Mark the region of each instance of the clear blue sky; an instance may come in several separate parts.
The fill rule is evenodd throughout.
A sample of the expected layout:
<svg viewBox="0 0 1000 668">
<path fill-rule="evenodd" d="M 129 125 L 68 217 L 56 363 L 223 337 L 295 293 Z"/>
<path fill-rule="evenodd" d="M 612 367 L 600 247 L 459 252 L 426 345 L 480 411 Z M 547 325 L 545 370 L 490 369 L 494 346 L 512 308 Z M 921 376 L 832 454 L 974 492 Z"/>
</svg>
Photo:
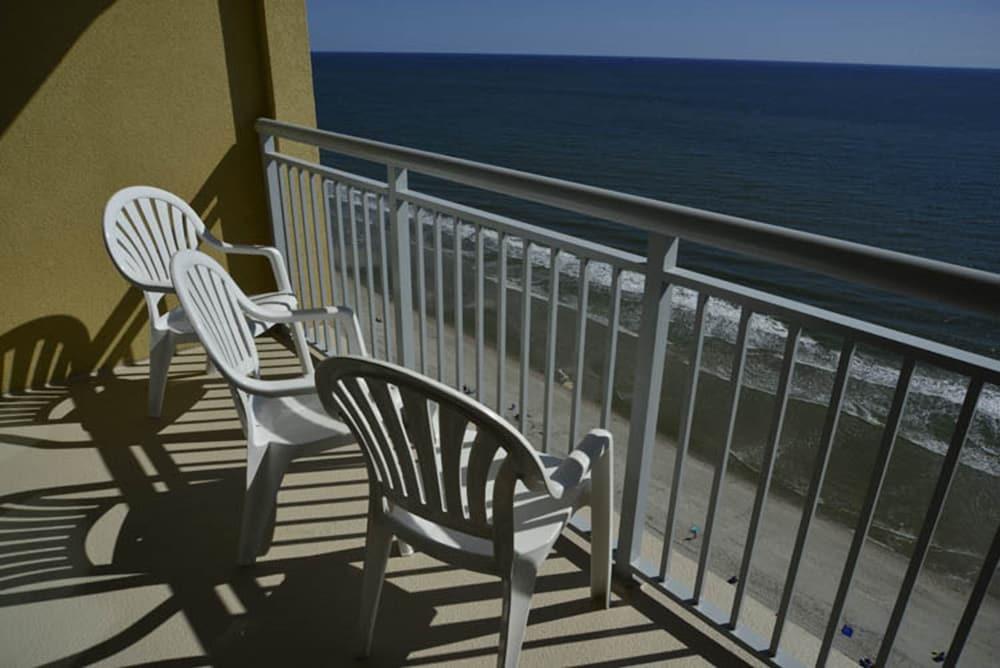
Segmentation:
<svg viewBox="0 0 1000 668">
<path fill-rule="evenodd" d="M 369 51 L 602 55 L 745 59 L 989 67 L 1000 68 L 1000 0 L 401 0 L 308 0 L 311 47 L 317 51 Z"/>
</svg>

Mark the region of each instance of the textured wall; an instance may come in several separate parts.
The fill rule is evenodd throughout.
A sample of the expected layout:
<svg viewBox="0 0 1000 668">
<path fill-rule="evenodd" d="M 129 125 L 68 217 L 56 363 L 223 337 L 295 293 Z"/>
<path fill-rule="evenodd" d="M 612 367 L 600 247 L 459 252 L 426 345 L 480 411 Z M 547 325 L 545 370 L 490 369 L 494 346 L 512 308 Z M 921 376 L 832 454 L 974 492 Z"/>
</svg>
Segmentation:
<svg viewBox="0 0 1000 668">
<path fill-rule="evenodd" d="M 140 295 L 114 271 L 101 241 L 101 216 L 106 199 L 119 188 L 138 183 L 164 187 L 191 201 L 217 235 L 235 242 L 267 242 L 269 235 L 254 119 L 262 115 L 315 124 L 304 0 L 186 0 L 182 2 L 123 0 L 75 0 L 71 3 L 38 1 L 2 4 L 0 11 L 0 65 L 4 90 L 0 99 L 0 339 L 0 380 L 4 391 L 89 372 L 129 356 L 146 357 L 145 312 Z M 256 259 L 234 260 L 230 270 L 250 289 L 269 284 L 267 262 Z"/>
</svg>

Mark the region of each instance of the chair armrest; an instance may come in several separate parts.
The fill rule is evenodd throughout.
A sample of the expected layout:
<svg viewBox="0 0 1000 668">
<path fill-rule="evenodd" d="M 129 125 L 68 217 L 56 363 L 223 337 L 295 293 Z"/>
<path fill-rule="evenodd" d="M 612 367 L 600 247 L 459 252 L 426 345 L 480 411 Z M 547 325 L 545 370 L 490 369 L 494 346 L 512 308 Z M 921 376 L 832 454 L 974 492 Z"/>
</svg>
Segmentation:
<svg viewBox="0 0 1000 668">
<path fill-rule="evenodd" d="M 318 320 L 354 320 L 354 314 L 353 309 L 343 306 L 332 306 L 330 307 L 322 307 L 272 312 L 258 307 L 248 314 L 254 317 L 276 323 L 289 323 Z"/>
<path fill-rule="evenodd" d="M 278 291 L 289 293 L 293 292 L 285 263 L 279 251 L 272 246 L 260 245 L 233 244 L 217 239 L 206 230 L 202 237 L 210 245 L 226 254 L 264 256 L 269 260 L 275 278 Z"/>
<path fill-rule="evenodd" d="M 611 456 L 612 435 L 607 431 L 602 429 L 594 429 L 587 434 L 548 479 L 549 492 L 556 498 L 560 498 L 570 491 L 579 487 L 587 475 L 603 457 Z"/>
<path fill-rule="evenodd" d="M 248 300 L 242 307 L 247 315 L 258 321 L 277 324 L 283 324 L 307 321 L 326 320 L 345 320 L 347 333 L 352 349 L 357 351 L 360 356 L 367 357 L 368 354 L 359 322 L 353 310 L 345 306 L 302 309 L 283 312 L 279 311 L 275 312 L 266 310 Z"/>
<path fill-rule="evenodd" d="M 296 378 L 275 380 L 260 379 L 249 377 L 241 377 L 231 379 L 239 388 L 251 394 L 270 397 L 301 395 L 312 394 L 316 392 L 315 382 L 313 376 L 305 376 Z"/>
</svg>

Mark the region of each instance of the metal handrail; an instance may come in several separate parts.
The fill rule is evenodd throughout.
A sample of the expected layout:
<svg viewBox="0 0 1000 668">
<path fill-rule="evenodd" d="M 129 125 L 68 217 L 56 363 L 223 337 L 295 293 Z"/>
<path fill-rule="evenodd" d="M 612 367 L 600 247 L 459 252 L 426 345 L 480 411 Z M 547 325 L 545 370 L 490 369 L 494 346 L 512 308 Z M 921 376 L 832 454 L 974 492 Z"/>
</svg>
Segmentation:
<svg viewBox="0 0 1000 668">
<path fill-rule="evenodd" d="M 485 225 L 499 232 L 513 235 L 549 247 L 557 247 L 563 251 L 574 253 L 578 256 L 614 265 L 624 269 L 641 272 L 646 259 L 638 255 L 503 216 L 411 190 L 400 192 L 401 199 L 414 205 L 430 209 L 468 222 Z"/>
<path fill-rule="evenodd" d="M 255 124 L 258 132 L 429 175 L 586 215 L 634 226 L 655 233 L 676 237 L 877 288 L 992 315 L 1000 314 L 1000 275 L 979 270 L 807 232 L 507 168 L 260 117 Z"/>
</svg>

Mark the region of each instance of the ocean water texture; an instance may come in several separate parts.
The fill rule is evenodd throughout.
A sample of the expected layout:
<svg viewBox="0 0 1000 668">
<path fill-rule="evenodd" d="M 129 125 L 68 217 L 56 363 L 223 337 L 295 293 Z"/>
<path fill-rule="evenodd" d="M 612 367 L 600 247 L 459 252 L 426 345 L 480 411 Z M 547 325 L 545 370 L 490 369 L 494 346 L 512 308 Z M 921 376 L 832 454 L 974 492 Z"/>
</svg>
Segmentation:
<svg viewBox="0 0 1000 668">
<path fill-rule="evenodd" d="M 1000 71 L 813 64 L 605 58 L 318 53 L 313 56 L 318 122 L 320 127 L 629 192 L 992 271 L 1000 268 Z M 690 268 L 987 355 L 1000 356 L 1000 337 L 995 320 L 955 311 L 684 242 L 678 262 Z M 642 254 L 646 245 L 644 232 L 416 175 L 413 186 L 461 202 Z M 362 161 L 339 161 L 362 173 L 384 179 L 383 168 Z"/>
</svg>

